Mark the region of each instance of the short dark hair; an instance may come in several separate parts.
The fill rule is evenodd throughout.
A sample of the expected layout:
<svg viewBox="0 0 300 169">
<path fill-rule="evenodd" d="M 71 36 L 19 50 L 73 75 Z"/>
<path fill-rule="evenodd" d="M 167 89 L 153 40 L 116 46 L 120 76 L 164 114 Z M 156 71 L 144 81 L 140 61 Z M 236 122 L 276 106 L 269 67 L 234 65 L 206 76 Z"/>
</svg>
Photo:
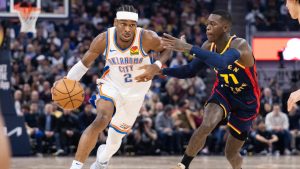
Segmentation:
<svg viewBox="0 0 300 169">
<path fill-rule="evenodd" d="M 216 10 L 211 13 L 212 14 L 213 14 L 221 16 L 221 18 L 231 24 L 232 24 L 232 19 L 231 15 L 228 11 L 222 10 Z"/>
<path fill-rule="evenodd" d="M 135 7 L 131 5 L 122 5 L 116 10 L 118 11 L 122 11 L 131 12 L 138 13 L 137 9 L 133 8 Z"/>
<path fill-rule="evenodd" d="M 165 112 L 169 112 L 173 110 L 173 106 L 169 104 L 165 106 L 164 111 Z"/>
</svg>

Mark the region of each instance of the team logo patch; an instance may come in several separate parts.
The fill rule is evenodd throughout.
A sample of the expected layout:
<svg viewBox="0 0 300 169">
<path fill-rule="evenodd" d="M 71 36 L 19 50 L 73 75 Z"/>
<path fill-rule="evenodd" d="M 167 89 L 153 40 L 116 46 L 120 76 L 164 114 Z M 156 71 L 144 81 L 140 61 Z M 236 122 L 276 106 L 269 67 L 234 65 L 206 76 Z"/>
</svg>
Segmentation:
<svg viewBox="0 0 300 169">
<path fill-rule="evenodd" d="M 2 26 L 0 26 L 0 48 L 2 46 L 4 39 L 4 30 Z"/>
<path fill-rule="evenodd" d="M 138 55 L 139 53 L 139 48 L 136 46 L 132 46 L 134 47 L 131 47 L 130 51 L 130 55 Z"/>
<path fill-rule="evenodd" d="M 124 123 L 123 122 L 120 126 L 120 128 L 125 129 L 123 130 L 127 130 L 131 128 L 132 127 Z"/>
</svg>

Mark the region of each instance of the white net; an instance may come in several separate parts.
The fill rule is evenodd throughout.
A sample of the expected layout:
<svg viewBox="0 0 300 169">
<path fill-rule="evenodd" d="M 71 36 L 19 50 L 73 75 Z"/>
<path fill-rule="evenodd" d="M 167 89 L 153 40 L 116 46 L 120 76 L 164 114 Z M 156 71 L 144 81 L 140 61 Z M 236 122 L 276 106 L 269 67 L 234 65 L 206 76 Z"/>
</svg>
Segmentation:
<svg viewBox="0 0 300 169">
<path fill-rule="evenodd" d="M 19 32 L 26 32 L 36 33 L 36 23 L 40 13 L 40 10 L 34 9 L 36 10 L 28 9 L 21 9 L 17 11 L 18 16 L 21 22 L 21 31 Z"/>
</svg>

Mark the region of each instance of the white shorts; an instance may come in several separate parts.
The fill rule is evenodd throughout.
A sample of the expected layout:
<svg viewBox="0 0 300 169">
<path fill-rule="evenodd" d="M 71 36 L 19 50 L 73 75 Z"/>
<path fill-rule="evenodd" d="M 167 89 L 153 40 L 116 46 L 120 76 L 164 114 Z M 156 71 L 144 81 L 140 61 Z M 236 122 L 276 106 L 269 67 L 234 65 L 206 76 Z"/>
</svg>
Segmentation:
<svg viewBox="0 0 300 169">
<path fill-rule="evenodd" d="M 143 103 L 145 95 L 140 96 L 142 97 L 133 98 L 135 99 L 131 98 L 130 99 L 122 96 L 118 90 L 110 84 L 108 83 L 101 83 L 97 86 L 98 92 L 98 93 L 96 101 L 101 98 L 102 99 L 109 101 L 113 103 L 115 107 L 115 111 L 109 126 L 118 132 L 122 134 L 127 134 L 131 129 L 138 115 Z"/>
</svg>

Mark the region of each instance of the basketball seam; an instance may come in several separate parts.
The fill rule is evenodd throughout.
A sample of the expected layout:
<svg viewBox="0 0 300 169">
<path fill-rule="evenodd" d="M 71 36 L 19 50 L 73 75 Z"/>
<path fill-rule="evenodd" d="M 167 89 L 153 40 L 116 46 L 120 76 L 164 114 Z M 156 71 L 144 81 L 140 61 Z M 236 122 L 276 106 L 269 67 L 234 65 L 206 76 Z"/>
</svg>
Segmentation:
<svg viewBox="0 0 300 169">
<path fill-rule="evenodd" d="M 68 89 L 63 79 L 63 82 L 67 91 L 71 102 L 74 109 L 74 104 L 73 103 Z M 76 83 L 76 82 L 75 81 L 75 83 Z"/>
<path fill-rule="evenodd" d="M 72 89 L 69 93 L 73 93 L 72 92 L 75 88 L 75 86 L 77 82 L 76 80 L 75 82 Z"/>
<path fill-rule="evenodd" d="M 66 102 L 68 103 L 64 103 L 66 104 L 62 107 L 66 107 L 66 105 L 67 105 L 71 102 L 74 109 L 73 102 L 72 101 L 76 101 L 83 102 L 81 100 L 75 99 L 71 101 Z"/>
<path fill-rule="evenodd" d="M 84 91 L 82 89 L 81 91 L 71 96 L 70 97 L 74 97 L 75 96 L 81 93 L 82 92 Z M 57 99 L 59 100 L 52 100 L 55 101 L 59 101 L 69 98 L 69 97 L 65 97 L 67 98 Z"/>
<path fill-rule="evenodd" d="M 54 89 L 56 90 L 62 94 L 69 94 L 67 93 L 62 92 L 56 88 L 57 84 L 55 84 Z"/>
<path fill-rule="evenodd" d="M 66 103 L 65 104 L 63 107 L 66 107 L 67 103 L 68 105 L 69 103 L 70 102 L 73 103 L 71 102 L 73 101 L 69 101 Z M 73 108 L 74 108 L 73 104 L 72 104 Z"/>
<path fill-rule="evenodd" d="M 70 101 L 69 101 L 62 107 L 66 107 L 70 102 L 72 103 L 72 101 Z M 69 109 L 71 108 L 63 108 L 66 110 L 73 110 L 75 108 Z M 74 101 L 78 101 L 81 102 L 83 101 L 76 99 L 72 100 Z"/>
</svg>

